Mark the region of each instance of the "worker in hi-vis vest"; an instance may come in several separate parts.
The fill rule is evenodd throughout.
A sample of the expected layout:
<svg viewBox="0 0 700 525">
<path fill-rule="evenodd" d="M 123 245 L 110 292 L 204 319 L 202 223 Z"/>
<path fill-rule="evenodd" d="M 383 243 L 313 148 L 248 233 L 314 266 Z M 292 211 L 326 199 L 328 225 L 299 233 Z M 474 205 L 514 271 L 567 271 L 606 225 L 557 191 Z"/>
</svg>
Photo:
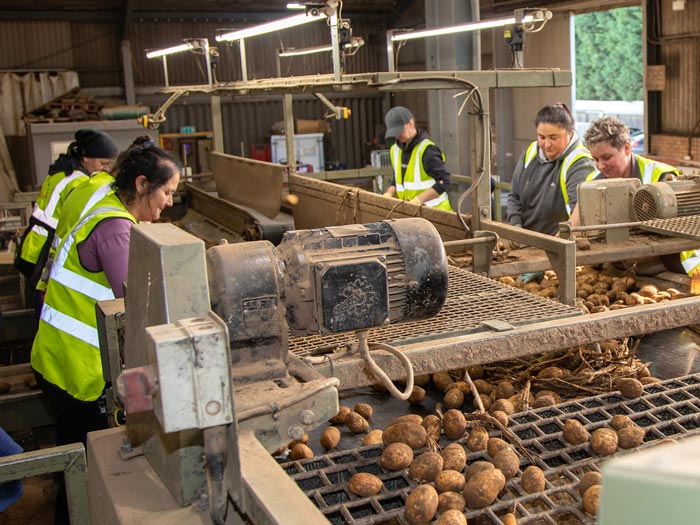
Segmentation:
<svg viewBox="0 0 700 525">
<path fill-rule="evenodd" d="M 584 140 L 589 149 L 599 171 L 596 180 L 608 178 L 638 178 L 644 185 L 671 180 L 680 175 L 679 171 L 671 165 L 643 157 L 632 152 L 629 128 L 622 121 L 612 116 L 593 121 L 584 136 Z M 661 260 L 667 269 L 680 273 L 685 272 L 691 277 L 695 274 L 700 274 L 700 250 L 687 250 L 678 254 L 661 256 Z"/>
<path fill-rule="evenodd" d="M 450 183 L 450 175 L 445 166 L 445 156 L 430 138 L 426 132 L 417 128 L 412 114 L 406 107 L 398 106 L 389 110 L 385 116 L 386 139 L 395 138 L 396 142 L 390 149 L 390 155 L 394 176 L 393 183 L 384 191 L 384 196 L 395 197 L 415 204 L 427 206 L 452 212 L 447 193 Z"/>
</svg>

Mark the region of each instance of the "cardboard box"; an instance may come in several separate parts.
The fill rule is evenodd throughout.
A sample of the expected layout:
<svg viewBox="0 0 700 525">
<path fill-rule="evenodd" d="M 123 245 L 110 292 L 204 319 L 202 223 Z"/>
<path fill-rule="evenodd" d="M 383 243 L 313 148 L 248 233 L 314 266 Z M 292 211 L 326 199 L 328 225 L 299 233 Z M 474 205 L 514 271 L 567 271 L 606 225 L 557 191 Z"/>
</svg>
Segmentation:
<svg viewBox="0 0 700 525">
<path fill-rule="evenodd" d="M 327 121 L 323 120 L 311 120 L 297 119 L 295 122 L 295 126 L 296 128 L 295 133 L 299 134 L 318 133 L 323 133 L 325 134 L 330 133 L 330 125 Z"/>
</svg>

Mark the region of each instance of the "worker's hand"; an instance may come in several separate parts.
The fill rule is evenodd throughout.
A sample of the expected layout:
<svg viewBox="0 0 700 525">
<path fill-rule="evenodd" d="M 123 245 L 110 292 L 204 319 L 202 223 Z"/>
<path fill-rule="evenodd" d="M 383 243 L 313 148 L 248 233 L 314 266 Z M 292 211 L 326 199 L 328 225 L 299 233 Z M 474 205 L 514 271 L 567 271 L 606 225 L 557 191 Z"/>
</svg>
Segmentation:
<svg viewBox="0 0 700 525">
<path fill-rule="evenodd" d="M 417 197 L 413 197 L 409 202 L 417 205 L 421 205 L 423 204 L 421 200 Z"/>
<path fill-rule="evenodd" d="M 392 197 L 393 199 L 394 195 L 393 192 L 389 191 L 387 191 L 383 193 L 384 198 L 385 197 Z"/>
<path fill-rule="evenodd" d="M 526 273 L 519 276 L 519 277 L 515 280 L 524 284 L 529 283 L 534 281 L 538 281 L 542 279 L 544 275 L 544 272 L 532 272 L 530 273 Z"/>
</svg>

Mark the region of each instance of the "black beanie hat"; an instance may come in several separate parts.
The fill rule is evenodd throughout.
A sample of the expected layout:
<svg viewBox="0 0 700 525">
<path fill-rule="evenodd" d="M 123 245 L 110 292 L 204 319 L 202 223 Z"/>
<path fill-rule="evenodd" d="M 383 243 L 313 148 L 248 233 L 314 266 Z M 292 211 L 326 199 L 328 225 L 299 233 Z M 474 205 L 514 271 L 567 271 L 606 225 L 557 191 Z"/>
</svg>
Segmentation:
<svg viewBox="0 0 700 525">
<path fill-rule="evenodd" d="M 113 158 L 117 156 L 118 151 L 118 147 L 109 135 L 98 130 L 90 129 L 80 129 L 75 133 L 75 137 L 78 153 L 81 157 L 96 158 Z"/>
</svg>

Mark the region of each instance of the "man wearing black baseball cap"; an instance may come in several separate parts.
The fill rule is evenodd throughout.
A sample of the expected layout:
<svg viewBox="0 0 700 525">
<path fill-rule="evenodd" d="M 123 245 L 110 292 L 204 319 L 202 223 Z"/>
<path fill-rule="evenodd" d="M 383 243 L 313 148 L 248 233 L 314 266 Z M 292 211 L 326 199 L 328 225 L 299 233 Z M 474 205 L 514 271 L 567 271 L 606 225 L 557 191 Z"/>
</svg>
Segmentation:
<svg viewBox="0 0 700 525">
<path fill-rule="evenodd" d="M 390 149 L 391 162 L 394 172 L 393 184 L 386 189 L 383 196 L 394 197 L 420 205 L 424 205 L 453 212 L 448 199 L 447 190 L 450 184 L 450 174 L 445 167 L 445 156 L 424 131 L 416 128 L 414 117 L 408 109 L 402 106 L 398 106 L 389 110 L 385 116 L 386 138 L 395 138 L 396 142 Z"/>
</svg>

